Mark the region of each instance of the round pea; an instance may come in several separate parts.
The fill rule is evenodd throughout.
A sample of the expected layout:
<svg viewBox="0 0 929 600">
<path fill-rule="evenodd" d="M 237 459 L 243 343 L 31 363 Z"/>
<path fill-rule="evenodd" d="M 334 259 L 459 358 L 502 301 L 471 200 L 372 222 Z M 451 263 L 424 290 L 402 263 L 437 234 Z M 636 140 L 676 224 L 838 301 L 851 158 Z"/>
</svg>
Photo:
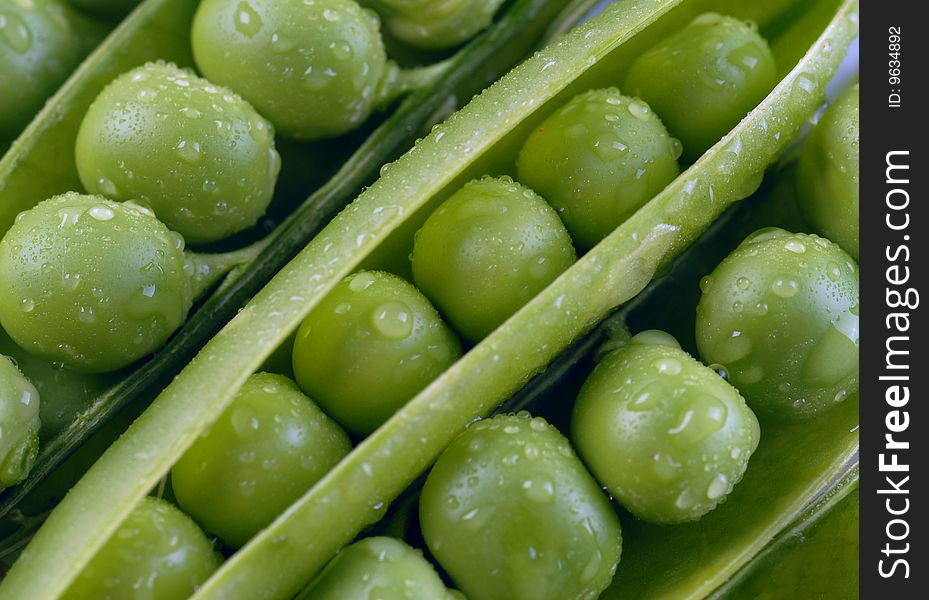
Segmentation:
<svg viewBox="0 0 929 600">
<path fill-rule="evenodd" d="M 141 200 L 150 205 L 159 219 L 191 243 L 205 243 L 219 240 L 255 224 L 270 203 L 280 168 L 280 159 L 275 148 L 273 127 L 240 97 L 169 63 L 150 63 L 120 76 L 104 89 L 87 111 L 76 138 L 76 163 L 82 183 L 88 191 L 116 200 Z"/>
<path fill-rule="evenodd" d="M 304 600 L 335 600 L 369 598 L 385 600 L 453 600 L 462 597 L 456 592 L 452 592 L 447 589 L 432 565 L 424 558 L 421 552 L 396 539 L 388 537 L 374 537 L 361 540 L 341 550 L 300 597 Z"/>
<path fill-rule="evenodd" d="M 836 243 L 857 260 L 859 253 L 859 88 L 857 83 L 848 90 L 824 113 L 809 139 L 798 163 L 797 172 L 798 193 L 801 207 L 808 222 L 822 235 Z"/>
<path fill-rule="evenodd" d="M 611 232 L 660 191 L 680 173 L 677 159 L 681 154 L 681 142 L 669 136 L 663 124 L 645 102 L 624 96 L 615 88 L 588 91 L 575 97 L 543 122 L 527 139 L 517 159 L 518 178 L 543 196 L 558 212 L 578 247 L 589 249 Z"/>
<path fill-rule="evenodd" d="M 415 47 L 436 50 L 454 47 L 466 41 L 489 25 L 504 0 L 446 0 L 437 2 L 433 0 L 369 0 L 369 3 L 379 8 L 384 16 L 386 26 L 393 35 L 404 42 Z"/>
<path fill-rule="evenodd" d="M 843 250 L 833 243 L 814 235 L 792 234 L 780 229 L 765 229 L 750 236 L 702 282 L 703 293 L 697 308 L 696 335 L 700 355 L 706 363 L 718 363 L 728 371 L 730 382 L 739 389 L 755 412 L 788 418 L 808 418 L 824 411 L 858 391 L 859 381 L 859 290 L 857 265 Z"/>
<path fill-rule="evenodd" d="M 132 363 L 162 346 L 172 332 L 181 324 L 192 303 L 190 280 L 185 272 L 184 240 L 179 234 L 170 231 L 146 209 L 129 203 L 116 203 L 97 196 L 69 193 L 46 200 L 20 215 L 0 243 L 0 323 L 14 341 L 32 354 L 86 372 L 110 372 Z"/>
<path fill-rule="evenodd" d="M 293 365 L 295 376 L 301 388 L 318 402 L 322 409 L 352 433 L 365 435 L 373 431 L 457 360 L 461 353 L 460 343 L 429 302 L 416 288 L 397 276 L 382 272 L 359 272 L 340 282 L 304 321 L 298 331 L 293 352 Z"/>
<path fill-rule="evenodd" d="M 496 417 L 475 423 L 444 450 L 427 478 L 420 501 L 421 530 L 431 552 L 470 600 L 561 600 L 594 598 L 609 585 L 619 561 L 622 543 L 620 524 L 610 502 L 584 467 L 564 437 L 543 419 L 522 414 Z"/>
<path fill-rule="evenodd" d="M 130 514 L 125 521 L 92 559 L 62 596 L 63 600 L 125 600 L 131 598 L 148 598 L 156 600 L 181 600 L 190 597 L 196 590 L 219 566 L 219 559 L 205 535 L 188 517 L 172 505 L 160 499 L 147 496 Z"/>
<path fill-rule="evenodd" d="M 659 114 L 670 132 L 682 141 L 686 160 L 694 161 L 727 133 L 772 90 L 777 82 L 775 61 L 766 41 L 759 35 L 755 26 L 730 17 L 707 13 L 697 18 L 683 29 L 667 38 L 637 58 L 630 67 L 625 82 L 626 91 L 641 97 Z"/>
<path fill-rule="evenodd" d="M 27 476 L 33 465 L 38 452 L 38 433 L 40 426 L 39 408 L 40 404 L 39 393 L 30 381 L 25 377 L 8 357 L 0 354 L 0 490 L 20 482 Z"/>
<path fill-rule="evenodd" d="M 305 493 L 351 450 L 351 444 L 345 432 L 297 388 L 296 384 L 286 377 L 259 372 L 248 379 L 224 414 L 185 453 L 171 471 L 172 486 L 179 505 L 203 527 L 221 538 L 232 547 L 240 547 Z"/>
<path fill-rule="evenodd" d="M 372 11 L 360 8 L 354 0 L 250 0 L 246 2 L 232 2 L 225 0 L 203 0 L 196 13 L 192 30 L 193 53 L 198 67 L 208 79 L 236 90 L 272 122 L 282 135 L 305 140 L 325 139 L 351 131 L 364 122 L 373 110 L 386 69 L 386 54 L 379 30 L 379 19 Z"/>
<path fill-rule="evenodd" d="M 31 0 L 27 2 L 17 1 L 0 1 L 0 103 L 0 140 L 14 138 L 42 107 L 44 102 L 66 78 L 83 54 L 82 32 L 70 10 L 58 0 Z"/>
<path fill-rule="evenodd" d="M 444 202 L 428 219 L 416 234 L 411 258 L 415 283 L 436 305 L 456 331 L 472 341 L 479 341 L 501 324 L 575 262 L 576 256 L 570 237 L 555 211 L 539 196 L 527 188 L 505 177 L 500 179 L 486 178 L 469 182 Z"/>
<path fill-rule="evenodd" d="M 757 419 L 738 392 L 713 370 L 701 364 L 678 347 L 639 333 L 629 344 L 614 351 L 600 362 L 584 384 L 575 404 L 571 425 L 572 437 L 579 453 L 594 475 L 620 503 L 643 521 L 666 524 L 696 520 L 721 503 L 741 478 L 758 443 L 760 434 Z"/>
</svg>

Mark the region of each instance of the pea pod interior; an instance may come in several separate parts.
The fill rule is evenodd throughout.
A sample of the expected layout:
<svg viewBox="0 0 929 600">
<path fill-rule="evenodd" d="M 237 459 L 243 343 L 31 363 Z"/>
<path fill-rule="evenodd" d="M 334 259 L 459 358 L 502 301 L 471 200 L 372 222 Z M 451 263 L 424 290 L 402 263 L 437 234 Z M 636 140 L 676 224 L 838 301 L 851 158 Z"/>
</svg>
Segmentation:
<svg viewBox="0 0 929 600">
<path fill-rule="evenodd" d="M 229 594 L 274 598 L 292 596 L 343 545 L 382 514 L 383 507 L 431 463 L 446 444 L 474 418 L 488 413 L 614 308 L 641 292 L 655 273 L 698 236 L 724 208 L 754 191 L 765 169 L 821 102 L 823 91 L 857 30 L 857 1 L 847 1 L 838 8 L 825 31 L 797 20 L 804 33 L 785 28 L 810 50 L 758 108 L 662 192 L 368 438 L 278 520 L 230 559 L 198 593 L 197 598 L 219 598 Z M 381 179 L 341 214 L 218 335 L 74 489 L 49 520 L 0 588 L 5 597 L 53 597 L 62 591 L 101 544 L 206 426 L 224 410 L 245 378 L 265 360 L 333 286 L 385 242 L 391 233 L 411 226 L 466 179 L 487 172 L 505 172 L 526 132 L 580 88 L 612 80 L 630 41 L 683 20 L 690 3 L 655 0 L 632 4 L 621 1 L 523 64 L 451 118 L 385 172 Z M 696 552 L 692 563 L 656 572 L 647 557 L 678 558 L 674 549 L 689 539 L 664 531 L 642 534 L 641 558 L 630 569 L 641 574 L 639 587 L 625 587 L 635 576 L 617 578 L 617 593 L 640 597 L 661 591 L 673 596 L 710 591 L 777 532 L 784 516 L 806 500 L 857 445 L 857 433 L 844 435 L 857 416 L 843 410 L 815 424 L 839 441 L 807 463 L 809 471 L 795 469 L 795 493 L 782 502 L 775 499 L 741 515 L 746 528 L 715 527 L 733 533 L 723 540 L 696 523 L 693 538 L 706 547 L 727 543 L 724 552 L 713 553 L 712 574 L 704 572 L 705 556 Z M 782 482 L 772 475 L 795 454 L 797 433 L 788 428 L 769 449 L 771 463 L 762 460 L 761 447 L 742 485 L 748 501 L 772 496 L 771 487 Z M 724 508 L 746 507 L 733 496 Z M 630 547 L 623 564 L 636 560 Z"/>
</svg>

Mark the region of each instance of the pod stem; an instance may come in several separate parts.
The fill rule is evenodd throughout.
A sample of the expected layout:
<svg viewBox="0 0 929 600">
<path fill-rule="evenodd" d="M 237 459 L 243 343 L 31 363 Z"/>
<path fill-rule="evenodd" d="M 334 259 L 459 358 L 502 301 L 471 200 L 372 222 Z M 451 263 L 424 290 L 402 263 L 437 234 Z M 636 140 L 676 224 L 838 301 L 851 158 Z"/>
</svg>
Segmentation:
<svg viewBox="0 0 929 600">
<path fill-rule="evenodd" d="M 410 92 L 432 86 L 450 67 L 454 61 L 454 56 L 428 66 L 403 69 L 393 61 L 388 62 L 386 74 L 381 81 L 377 93 L 376 105 L 384 105 Z"/>
<path fill-rule="evenodd" d="M 186 253 L 186 266 L 189 271 L 193 298 L 195 301 L 200 298 L 228 274 L 252 262 L 265 248 L 270 243 L 270 238 L 265 238 L 243 248 L 229 252 L 212 254 L 190 252 Z"/>
</svg>

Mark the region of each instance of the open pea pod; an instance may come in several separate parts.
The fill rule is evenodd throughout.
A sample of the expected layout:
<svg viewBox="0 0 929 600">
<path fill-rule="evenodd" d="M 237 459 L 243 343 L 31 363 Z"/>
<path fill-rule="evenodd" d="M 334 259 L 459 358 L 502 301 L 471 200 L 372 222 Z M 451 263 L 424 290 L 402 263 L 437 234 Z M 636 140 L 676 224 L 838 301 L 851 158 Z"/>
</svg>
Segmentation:
<svg viewBox="0 0 929 600">
<path fill-rule="evenodd" d="M 441 65 L 423 70 L 430 72 L 398 106 L 388 108 L 390 115 L 344 138 L 307 145 L 281 140 L 282 172 L 265 225 L 279 224 L 263 243 L 242 251 L 258 253 L 247 269 L 238 269 L 191 314 L 165 347 L 151 359 L 118 372 L 89 381 L 87 376 L 71 372 L 59 382 L 64 371 L 35 363 L 15 348 L 9 353 L 20 356 L 27 375 L 34 378 L 55 378 L 54 392 L 84 390 L 80 397 L 52 398 L 55 414 L 64 409 L 74 419 L 57 419 L 57 427 L 43 429 L 43 440 L 34 466 L 26 480 L 0 493 L 0 517 L 6 514 L 105 423 L 129 403 L 148 403 L 151 397 L 193 357 L 198 349 L 215 333 L 340 210 L 365 186 L 375 180 L 382 164 L 399 156 L 438 114 L 446 114 L 487 80 L 495 79 L 532 46 L 547 23 L 564 6 L 566 0 L 520 0 L 514 3 L 484 32 Z M 49 194 L 63 192 L 79 185 L 73 166 L 73 148 L 77 127 L 92 98 L 114 75 L 155 57 L 187 65 L 191 63 L 188 31 L 196 3 L 179 0 L 148 0 L 137 9 L 99 50 L 85 62 L 3 161 L 0 183 L 0 215 L 7 228 L 18 211 L 30 207 Z M 49 152 L 63 158 L 44 172 Z M 307 197 L 307 191 L 322 183 L 319 178 L 335 173 Z M 260 233 L 261 227 L 243 234 L 247 238 Z M 0 338 L 0 346 L 8 347 L 7 340 Z M 231 243 L 243 242 L 238 235 Z"/>
<path fill-rule="evenodd" d="M 432 463 L 447 444 L 474 419 L 489 413 L 615 308 L 639 294 L 661 267 L 670 263 L 730 205 L 752 193 L 766 169 L 822 102 L 823 91 L 857 32 L 857 1 L 847 0 L 835 10 L 826 29 L 809 28 L 802 38 L 808 51 L 759 106 L 683 174 L 384 424 L 279 518 L 232 557 L 197 593 L 196 598 L 290 598 L 341 548 L 382 514 L 387 504 Z M 206 427 L 226 409 L 238 389 L 338 282 L 390 237 L 466 179 L 511 159 L 527 130 L 557 107 L 580 81 L 599 84 L 612 81 L 626 43 L 679 15 L 690 5 L 674 0 L 619 2 L 525 62 L 479 96 L 386 170 L 381 178 L 340 214 L 231 321 L 80 481 L 51 516 L 0 586 L 0 598 L 56 598 L 132 510 Z M 797 490 L 812 489 L 842 456 L 831 449 L 812 465 Z M 729 553 L 714 567 L 719 584 L 749 558 L 750 549 Z M 762 547 L 778 530 L 765 524 L 747 528 L 742 538 Z M 820 425 L 835 433 L 851 419 L 842 410 Z M 787 451 L 790 432 L 771 450 L 771 462 Z M 674 595 L 688 596 L 694 579 L 684 576 Z M 779 481 L 775 478 L 748 495 L 749 502 L 764 488 L 770 494 Z M 775 502 L 767 510 L 783 510 Z"/>
</svg>

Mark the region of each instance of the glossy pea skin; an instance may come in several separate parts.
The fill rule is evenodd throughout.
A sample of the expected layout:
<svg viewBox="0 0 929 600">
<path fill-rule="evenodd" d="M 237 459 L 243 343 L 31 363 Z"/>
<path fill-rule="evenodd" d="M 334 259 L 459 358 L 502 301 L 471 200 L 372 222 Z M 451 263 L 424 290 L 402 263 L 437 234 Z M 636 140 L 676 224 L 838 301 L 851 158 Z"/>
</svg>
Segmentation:
<svg viewBox="0 0 929 600">
<path fill-rule="evenodd" d="M 857 261 L 859 253 L 859 87 L 856 83 L 840 97 L 822 116 L 806 145 L 797 166 L 797 190 L 804 216 L 817 232 L 839 245 Z"/>
<path fill-rule="evenodd" d="M 385 25 L 394 36 L 412 46 L 425 49 L 438 50 L 454 47 L 466 41 L 488 26 L 504 0 L 365 0 L 362 4 L 370 5 L 378 10 L 384 15 Z"/>
<path fill-rule="evenodd" d="M 211 81 L 230 87 L 243 96 L 285 136 L 305 140 L 325 139 L 351 131 L 365 121 L 373 109 L 386 68 L 386 54 L 379 30 L 379 19 L 372 11 L 360 8 L 354 0 L 252 0 L 237 2 L 225 0 L 204 0 L 196 13 L 192 30 L 193 53 L 199 70 Z"/>
<path fill-rule="evenodd" d="M 679 174 L 677 159 L 681 154 L 680 141 L 670 137 L 661 121 L 644 101 L 622 95 L 615 87 L 590 91 L 576 96 L 542 123 L 527 139 L 517 159 L 518 180 L 542 195 L 558 212 L 575 242 L 581 248 L 589 249 L 626 220 Z"/>
<path fill-rule="evenodd" d="M 242 99 L 228 89 L 213 84 L 169 63 L 150 63 L 122 75 L 105 88 L 89 108 L 79 129 L 76 145 L 76 163 L 82 183 L 87 190 L 115 200 L 141 200 L 149 205 L 161 221 L 185 237 L 189 243 L 211 243 L 254 225 L 270 204 L 280 167 L 280 158 L 275 148 L 273 127 Z"/>
<path fill-rule="evenodd" d="M 434 568 L 423 556 L 421 552 L 396 539 L 388 537 L 373 537 L 361 540 L 341 550 L 332 560 L 301 596 L 301 600 L 335 600 L 369 598 L 388 600 L 454 600 L 462 597 L 457 593 L 447 590 Z"/>
<path fill-rule="evenodd" d="M 626 77 L 624 91 L 641 97 L 656 111 L 670 132 L 682 142 L 686 159 L 693 162 L 726 134 L 773 89 L 777 81 L 775 62 L 766 41 L 758 34 L 756 27 L 733 18 L 711 13 L 706 13 L 637 58 L 632 64 Z"/>
<path fill-rule="evenodd" d="M 579 453 L 594 475 L 624 507 L 641 519 L 653 523 L 670 524 L 696 520 L 722 502 L 741 478 L 759 441 L 760 433 L 757 419 L 738 392 L 713 370 L 698 362 L 677 346 L 657 343 L 641 334 L 603 359 L 585 382 L 575 404 L 571 425 L 572 437 Z"/>
<path fill-rule="evenodd" d="M 69 193 L 48 199 L 20 215 L 0 243 L 0 323 L 14 341 L 33 355 L 85 372 L 106 372 L 125 367 L 162 346 L 172 332 L 182 323 L 192 303 L 191 284 L 185 271 L 184 238 L 168 229 L 148 210 L 130 203 L 116 203 L 97 196 Z"/>
<path fill-rule="evenodd" d="M 293 367 L 296 379 L 302 389 L 319 403 L 323 410 L 348 430 L 357 435 L 368 435 L 461 357 L 460 343 L 423 294 L 403 279 L 388 273 L 373 271 L 353 274 L 338 284 L 304 321 L 298 330 L 293 352 Z"/>
<path fill-rule="evenodd" d="M 759 231 L 750 236 L 701 283 L 703 293 L 697 308 L 696 337 L 700 356 L 705 362 L 721 364 L 729 374 L 729 381 L 738 388 L 752 408 L 760 414 L 787 419 L 810 418 L 838 404 L 857 391 L 859 384 L 859 302 L 858 266 L 844 251 L 833 243 L 814 235 L 796 234 L 773 228 Z"/>
<path fill-rule="evenodd" d="M 575 262 L 576 256 L 571 239 L 555 211 L 538 194 L 506 177 L 497 179 L 486 177 L 468 183 L 446 200 L 427 220 L 415 236 L 411 258 L 414 280 L 418 288 L 433 301 L 455 330 L 476 343 L 495 329 Z"/>
<path fill-rule="evenodd" d="M 433 555 L 470 600 L 563 600 L 596 598 L 609 584 L 618 565 L 622 544 L 620 523 L 606 496 L 584 467 L 565 438 L 543 419 L 522 414 L 504 415 L 474 423 L 447 447 L 427 477 L 420 501 L 420 517 L 423 535 Z"/>
<path fill-rule="evenodd" d="M 39 414 L 40 400 L 39 394 L 35 387 L 19 370 L 13 361 L 4 355 L 0 355 L 0 490 L 20 482 L 27 476 L 33 465 L 38 452 L 40 420 Z"/>
<path fill-rule="evenodd" d="M 59 0 L 31 0 L 27 2 L 5 0 L 0 3 L 0 100 L 0 140 L 14 138 L 42 107 L 45 101 L 67 77 L 71 70 L 82 57 L 85 44 L 83 28 L 70 9 Z"/>
<path fill-rule="evenodd" d="M 92 559 L 62 596 L 62 600 L 124 600 L 132 598 L 145 598 L 153 600 L 180 600 L 188 598 L 218 567 L 220 562 L 208 539 L 191 519 L 172 505 L 158 498 L 146 497 L 130 514 L 125 521 Z"/>
<path fill-rule="evenodd" d="M 251 376 L 239 391 L 229 408 L 185 453 L 171 471 L 172 486 L 179 505 L 203 527 L 235 548 L 242 546 L 301 496 L 351 450 L 351 444 L 345 432 L 302 393 L 293 381 L 280 375 L 259 373 Z"/>
</svg>

